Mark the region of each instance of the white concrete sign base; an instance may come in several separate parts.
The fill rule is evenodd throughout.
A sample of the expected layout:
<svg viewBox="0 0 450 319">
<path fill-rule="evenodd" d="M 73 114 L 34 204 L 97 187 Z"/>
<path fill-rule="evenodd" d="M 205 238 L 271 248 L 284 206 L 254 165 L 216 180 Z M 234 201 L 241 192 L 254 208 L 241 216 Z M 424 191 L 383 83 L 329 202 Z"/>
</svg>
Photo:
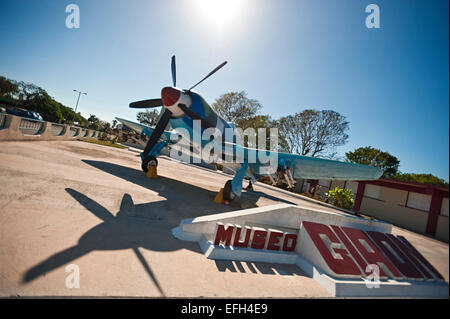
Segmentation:
<svg viewBox="0 0 450 319">
<path fill-rule="evenodd" d="M 379 287 L 374 286 L 374 282 L 367 283 L 363 280 L 351 279 L 341 279 L 333 278 L 301 256 L 297 255 L 296 264 L 303 271 L 331 293 L 334 297 L 424 297 L 436 297 L 443 298 L 448 297 L 449 287 L 447 283 L 436 283 L 412 281 L 384 280 L 379 281 Z"/>
<path fill-rule="evenodd" d="M 172 232 L 177 239 L 197 242 L 207 258 L 217 260 L 226 260 L 273 263 L 280 264 L 295 264 L 307 275 L 311 277 L 336 297 L 448 297 L 448 285 L 434 267 L 401 236 L 397 237 L 391 235 L 392 226 L 387 223 L 365 219 L 349 215 L 285 204 L 273 205 L 183 220 Z"/>
</svg>

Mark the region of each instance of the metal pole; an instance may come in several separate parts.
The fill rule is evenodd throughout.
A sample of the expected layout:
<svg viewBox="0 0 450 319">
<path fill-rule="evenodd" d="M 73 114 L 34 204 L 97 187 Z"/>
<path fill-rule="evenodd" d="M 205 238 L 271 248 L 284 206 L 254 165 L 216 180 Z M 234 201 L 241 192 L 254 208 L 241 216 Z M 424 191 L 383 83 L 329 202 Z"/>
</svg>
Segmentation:
<svg viewBox="0 0 450 319">
<path fill-rule="evenodd" d="M 77 92 L 78 94 L 78 96 L 75 109 L 73 119 L 72 119 L 74 122 L 75 118 L 77 109 L 81 94 L 87 95 L 87 93 L 79 91 L 78 91 L 74 89 L 73 91 Z"/>
<path fill-rule="evenodd" d="M 79 101 L 81 94 L 81 92 L 77 92 L 79 93 L 78 96 L 75 109 L 75 115 L 76 113 L 76 112 Z"/>
</svg>

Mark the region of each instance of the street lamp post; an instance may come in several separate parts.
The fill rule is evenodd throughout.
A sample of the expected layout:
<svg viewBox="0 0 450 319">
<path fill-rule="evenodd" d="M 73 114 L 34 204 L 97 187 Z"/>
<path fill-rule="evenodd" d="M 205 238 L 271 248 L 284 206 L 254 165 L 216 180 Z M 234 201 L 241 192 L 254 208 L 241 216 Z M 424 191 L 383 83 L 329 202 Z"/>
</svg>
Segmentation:
<svg viewBox="0 0 450 319">
<path fill-rule="evenodd" d="M 74 117 L 75 117 L 77 109 L 77 108 L 81 94 L 87 95 L 87 93 L 79 91 L 78 91 L 74 89 L 73 91 L 78 93 L 78 96 L 75 109 L 74 113 Z M 74 118 L 73 119 L 74 121 Z"/>
</svg>

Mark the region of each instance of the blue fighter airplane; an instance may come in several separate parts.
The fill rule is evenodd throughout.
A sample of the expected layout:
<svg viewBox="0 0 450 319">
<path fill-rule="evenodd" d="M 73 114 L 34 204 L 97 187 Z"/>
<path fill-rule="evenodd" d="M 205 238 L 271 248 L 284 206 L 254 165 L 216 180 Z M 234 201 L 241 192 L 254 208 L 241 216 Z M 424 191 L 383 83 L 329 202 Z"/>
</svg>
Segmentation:
<svg viewBox="0 0 450 319">
<path fill-rule="evenodd" d="M 192 89 L 226 65 L 226 61 L 219 65 L 195 85 L 188 89 L 181 89 L 176 87 L 176 71 L 175 56 L 173 56 L 171 63 L 172 78 L 173 86 L 164 87 L 161 92 L 161 98 L 144 100 L 130 103 L 130 108 L 146 108 L 163 107 L 158 122 L 154 128 L 120 118 L 115 118 L 120 122 L 136 131 L 149 137 L 141 156 L 142 162 L 141 169 L 147 173 L 151 171 L 155 172 L 158 164 L 157 159 L 164 147 L 172 147 L 179 142 L 180 135 L 187 142 L 187 147 L 193 156 L 200 153 L 211 140 L 195 139 L 194 135 L 201 136 L 207 129 L 213 129 L 221 135 L 218 143 L 221 150 L 221 164 L 236 171 L 233 180 L 228 180 L 221 191 L 222 202 L 229 202 L 236 198 L 241 196 L 243 179 L 250 178 L 250 186 L 261 176 L 268 176 L 273 183 L 284 182 L 288 188 L 292 188 L 296 179 L 364 180 L 375 180 L 381 177 L 383 171 L 378 168 L 346 162 L 304 156 L 286 153 L 248 148 L 236 142 L 236 135 L 226 134 L 230 130 L 235 130 L 235 125 L 226 121 L 214 111 L 200 94 Z M 275 163 L 268 164 L 268 158 L 275 159 Z M 170 123 L 172 130 L 165 130 Z"/>
</svg>

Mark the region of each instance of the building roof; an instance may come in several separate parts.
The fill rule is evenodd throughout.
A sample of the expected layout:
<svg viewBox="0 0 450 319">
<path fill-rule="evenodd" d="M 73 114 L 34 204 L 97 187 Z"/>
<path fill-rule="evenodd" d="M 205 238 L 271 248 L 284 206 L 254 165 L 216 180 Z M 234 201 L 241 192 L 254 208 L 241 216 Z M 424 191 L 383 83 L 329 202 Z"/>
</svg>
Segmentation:
<svg viewBox="0 0 450 319">
<path fill-rule="evenodd" d="M 430 194 L 437 191 L 441 193 L 445 197 L 449 197 L 449 187 L 442 185 L 428 184 L 415 182 L 399 180 L 388 178 L 380 178 L 379 180 L 373 181 L 365 181 L 366 183 L 398 189 L 414 192 Z"/>
</svg>

